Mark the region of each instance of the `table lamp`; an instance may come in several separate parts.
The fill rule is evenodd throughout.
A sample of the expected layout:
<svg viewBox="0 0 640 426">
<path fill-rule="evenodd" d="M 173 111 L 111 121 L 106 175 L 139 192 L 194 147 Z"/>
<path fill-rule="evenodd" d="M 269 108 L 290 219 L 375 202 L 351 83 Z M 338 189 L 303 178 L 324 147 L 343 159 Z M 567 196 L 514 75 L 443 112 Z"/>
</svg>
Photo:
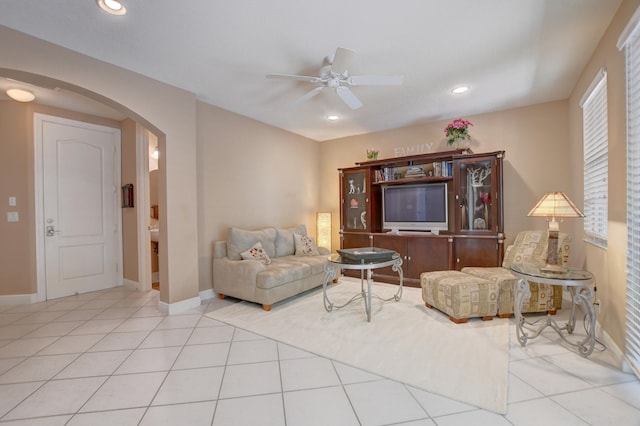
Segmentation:
<svg viewBox="0 0 640 426">
<path fill-rule="evenodd" d="M 527 215 L 533 217 L 547 217 L 549 234 L 548 239 L 548 254 L 547 265 L 541 269 L 545 272 L 556 272 L 561 273 L 566 271 L 566 268 L 558 264 L 558 247 L 559 223 L 555 218 L 578 217 L 584 217 L 583 213 L 563 192 L 550 192 L 543 196 L 542 198 Z"/>
</svg>

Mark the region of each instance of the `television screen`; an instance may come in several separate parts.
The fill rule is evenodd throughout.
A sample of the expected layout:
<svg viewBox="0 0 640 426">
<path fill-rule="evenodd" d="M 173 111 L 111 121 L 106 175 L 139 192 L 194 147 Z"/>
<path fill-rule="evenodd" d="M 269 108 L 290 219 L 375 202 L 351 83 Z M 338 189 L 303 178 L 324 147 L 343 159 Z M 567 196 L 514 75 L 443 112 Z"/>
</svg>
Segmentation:
<svg viewBox="0 0 640 426">
<path fill-rule="evenodd" d="M 387 186 L 383 188 L 383 225 L 385 229 L 400 230 L 416 230 L 420 231 L 443 230 L 448 230 L 447 195 L 447 183 L 429 183 L 426 184 Z"/>
</svg>

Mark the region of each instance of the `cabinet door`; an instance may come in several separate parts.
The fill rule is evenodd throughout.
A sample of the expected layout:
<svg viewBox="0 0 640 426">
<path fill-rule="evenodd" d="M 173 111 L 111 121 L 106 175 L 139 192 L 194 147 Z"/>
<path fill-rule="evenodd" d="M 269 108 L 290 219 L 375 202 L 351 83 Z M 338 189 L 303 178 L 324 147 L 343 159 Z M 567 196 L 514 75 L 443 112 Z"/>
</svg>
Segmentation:
<svg viewBox="0 0 640 426">
<path fill-rule="evenodd" d="M 388 235 L 373 235 L 373 243 L 375 247 L 391 250 L 398 252 L 403 260 L 403 271 L 405 270 L 405 266 L 407 262 L 407 257 L 406 238 L 400 236 Z M 374 269 L 374 276 L 380 276 L 382 282 L 382 276 L 388 277 L 392 278 L 391 282 L 399 281 L 397 273 L 392 270 L 392 267 L 384 267 L 386 268 Z M 388 281 L 385 278 L 384 281 Z"/>
<path fill-rule="evenodd" d="M 454 164 L 454 185 L 456 193 L 455 216 L 456 233 L 473 234 L 495 234 L 502 232 L 501 227 L 500 205 L 501 189 L 498 185 L 501 181 L 501 171 L 498 167 L 498 158 L 494 155 L 475 157 L 464 159 L 455 159 Z"/>
<path fill-rule="evenodd" d="M 452 242 L 447 238 L 426 238 L 409 238 L 407 242 L 407 259 L 405 273 L 407 277 L 419 279 L 422 272 L 445 270 L 451 269 L 451 248 Z"/>
<path fill-rule="evenodd" d="M 455 239 L 455 254 L 456 260 L 455 265 L 455 269 L 459 270 L 465 267 L 477 267 L 500 266 L 500 245 L 497 238 L 483 238 L 461 237 Z"/>
<path fill-rule="evenodd" d="M 369 181 L 370 170 L 365 168 L 345 170 L 341 172 L 341 227 L 343 231 L 370 232 L 369 220 L 371 213 L 369 200 L 370 180 Z"/>
</svg>

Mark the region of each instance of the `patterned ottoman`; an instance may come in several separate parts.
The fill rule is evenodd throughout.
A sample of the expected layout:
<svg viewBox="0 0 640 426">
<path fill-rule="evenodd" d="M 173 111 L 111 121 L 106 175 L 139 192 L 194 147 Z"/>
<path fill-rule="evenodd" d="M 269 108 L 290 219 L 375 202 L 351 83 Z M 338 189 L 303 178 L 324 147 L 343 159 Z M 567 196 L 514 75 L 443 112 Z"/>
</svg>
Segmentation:
<svg viewBox="0 0 640 426">
<path fill-rule="evenodd" d="M 484 279 L 453 270 L 421 273 L 422 296 L 426 306 L 430 308 L 434 307 L 449 315 L 449 319 L 456 323 L 466 323 L 469 317 L 480 317 L 484 320 L 492 320 L 497 313 L 499 284 Z"/>
</svg>

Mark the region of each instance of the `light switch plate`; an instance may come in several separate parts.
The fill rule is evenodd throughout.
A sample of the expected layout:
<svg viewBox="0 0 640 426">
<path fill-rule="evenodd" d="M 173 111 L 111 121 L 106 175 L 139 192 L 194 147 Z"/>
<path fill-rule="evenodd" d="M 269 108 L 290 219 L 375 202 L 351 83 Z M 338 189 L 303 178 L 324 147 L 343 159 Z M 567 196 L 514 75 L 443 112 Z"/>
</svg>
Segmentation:
<svg viewBox="0 0 640 426">
<path fill-rule="evenodd" d="M 7 212 L 7 222 L 18 222 L 19 220 L 19 213 L 17 212 Z"/>
<path fill-rule="evenodd" d="M 16 197 L 14 196 L 10 196 L 9 199 L 9 206 L 16 206 Z"/>
</svg>

